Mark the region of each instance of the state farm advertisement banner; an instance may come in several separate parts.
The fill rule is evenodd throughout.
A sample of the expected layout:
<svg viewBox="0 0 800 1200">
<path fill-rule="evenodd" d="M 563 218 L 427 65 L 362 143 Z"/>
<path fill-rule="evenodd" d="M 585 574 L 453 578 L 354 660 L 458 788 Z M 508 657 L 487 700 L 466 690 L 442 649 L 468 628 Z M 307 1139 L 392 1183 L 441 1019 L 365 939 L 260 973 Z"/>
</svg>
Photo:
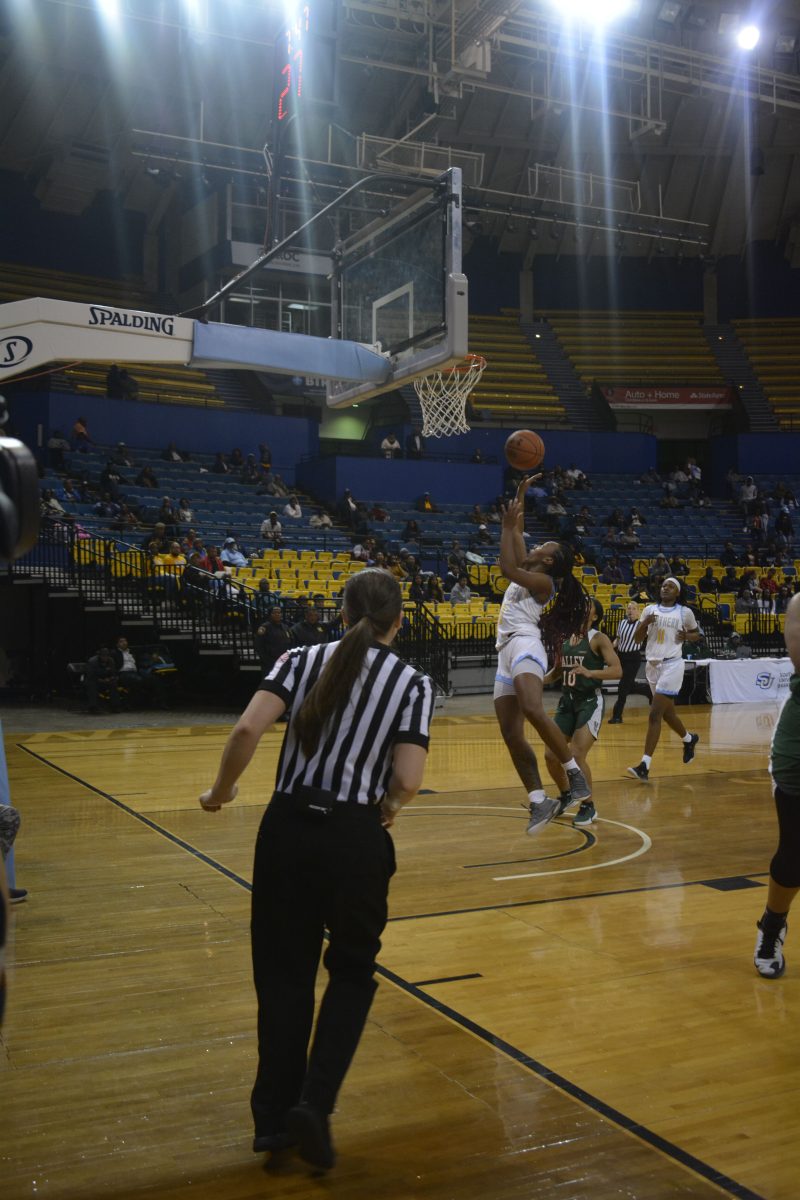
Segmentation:
<svg viewBox="0 0 800 1200">
<path fill-rule="evenodd" d="M 661 409 L 665 408 L 714 409 L 726 409 L 732 406 L 731 388 L 722 387 L 627 387 L 619 386 L 613 387 L 603 387 L 599 388 L 611 408 Z"/>
</svg>

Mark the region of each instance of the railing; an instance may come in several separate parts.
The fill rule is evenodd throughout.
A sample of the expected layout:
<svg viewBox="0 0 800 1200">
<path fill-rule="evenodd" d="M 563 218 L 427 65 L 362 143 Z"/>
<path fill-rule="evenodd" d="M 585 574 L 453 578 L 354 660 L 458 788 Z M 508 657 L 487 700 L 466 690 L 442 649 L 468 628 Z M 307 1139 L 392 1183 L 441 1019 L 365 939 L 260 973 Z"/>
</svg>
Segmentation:
<svg viewBox="0 0 800 1200">
<path fill-rule="evenodd" d="M 194 566 L 157 565 L 144 550 L 118 541 L 80 537 L 68 526 L 46 525 L 34 549 L 7 568 L 12 579 L 44 578 L 51 590 L 78 595 L 85 603 L 113 607 L 129 617 L 153 621 L 159 640 L 172 636 L 189 637 L 202 653 L 234 655 L 241 665 L 258 666 L 255 632 L 272 607 L 280 606 L 287 624 L 299 620 L 305 610 L 295 601 L 270 590 L 256 589 L 232 577 L 212 574 Z M 401 657 L 428 673 L 443 693 L 449 689 L 447 640 L 426 605 L 408 605 L 395 646 Z M 340 602 L 327 600 L 323 609 L 324 624 L 331 639 L 342 635 Z"/>
</svg>

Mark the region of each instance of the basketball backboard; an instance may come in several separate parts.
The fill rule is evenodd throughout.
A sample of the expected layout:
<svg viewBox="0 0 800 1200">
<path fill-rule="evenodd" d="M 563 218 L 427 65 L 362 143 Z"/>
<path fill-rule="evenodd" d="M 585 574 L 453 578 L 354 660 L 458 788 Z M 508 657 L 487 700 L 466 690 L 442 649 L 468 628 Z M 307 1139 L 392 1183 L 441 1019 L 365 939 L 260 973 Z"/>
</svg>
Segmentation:
<svg viewBox="0 0 800 1200">
<path fill-rule="evenodd" d="M 451 168 L 438 178 L 434 188 L 419 189 L 334 248 L 331 284 L 332 338 L 359 343 L 383 354 L 392 367 L 388 381 L 378 386 L 371 382 L 328 381 L 326 390 L 328 406 L 343 407 L 393 389 L 435 369 L 454 364 L 468 352 L 468 293 L 466 277 L 462 273 L 462 194 L 460 168 Z"/>
</svg>

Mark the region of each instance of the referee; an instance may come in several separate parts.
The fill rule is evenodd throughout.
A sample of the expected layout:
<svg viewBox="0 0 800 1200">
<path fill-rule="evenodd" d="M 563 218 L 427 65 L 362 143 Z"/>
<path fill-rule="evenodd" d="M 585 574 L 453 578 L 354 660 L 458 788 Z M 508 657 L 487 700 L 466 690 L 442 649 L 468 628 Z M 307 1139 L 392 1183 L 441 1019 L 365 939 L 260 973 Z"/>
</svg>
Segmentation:
<svg viewBox="0 0 800 1200">
<path fill-rule="evenodd" d="M 626 613 L 620 622 L 617 632 L 612 644 L 619 657 L 623 673 L 619 682 L 616 699 L 609 724 L 622 724 L 622 714 L 628 696 L 634 687 L 637 673 L 642 659 L 641 649 L 634 639 L 634 634 L 639 618 L 639 605 L 632 601 L 626 606 Z"/>
<path fill-rule="evenodd" d="M 377 986 L 372 976 L 387 915 L 388 884 L 396 864 L 389 826 L 422 784 L 434 690 L 430 678 L 400 660 L 390 647 L 403 619 L 401 589 L 394 577 L 381 569 L 365 569 L 346 582 L 342 616 L 349 630 L 340 642 L 291 649 L 278 660 L 229 736 L 214 785 L 199 798 L 205 811 L 217 811 L 236 797 L 238 780 L 250 761 L 264 732 L 291 708 L 278 764 L 276 787 L 259 827 L 253 875 L 251 932 L 254 975 L 258 1004 L 258 1070 L 251 1103 L 255 1126 L 254 1152 L 281 1150 L 298 1144 L 301 1157 L 317 1168 L 328 1169 L 335 1161 L 328 1119 L 357 1045 Z M 310 1051 L 317 969 L 326 928 L 330 937 L 323 961 L 329 974 Z"/>
</svg>

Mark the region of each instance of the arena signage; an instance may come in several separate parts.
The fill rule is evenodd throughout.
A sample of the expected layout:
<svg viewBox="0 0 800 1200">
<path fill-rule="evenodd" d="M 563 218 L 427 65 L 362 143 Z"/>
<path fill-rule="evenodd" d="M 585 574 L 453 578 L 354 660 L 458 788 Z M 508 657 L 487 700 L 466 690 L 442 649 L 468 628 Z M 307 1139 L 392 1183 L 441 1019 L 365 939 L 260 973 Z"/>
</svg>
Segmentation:
<svg viewBox="0 0 800 1200">
<path fill-rule="evenodd" d="M 680 387 L 601 387 L 601 392 L 612 408 L 662 409 L 666 408 L 685 409 L 715 409 L 730 408 L 732 404 L 731 389 L 723 387 L 696 388 L 679 386 Z"/>
<path fill-rule="evenodd" d="M 174 332 L 174 317 L 112 309 L 93 305 L 89 309 L 90 315 L 89 326 L 98 326 L 119 327 L 172 336 Z"/>
<path fill-rule="evenodd" d="M 32 353 L 33 344 L 30 339 L 21 335 L 11 335 L 0 340 L 0 369 L 14 367 L 26 359 Z"/>
</svg>

